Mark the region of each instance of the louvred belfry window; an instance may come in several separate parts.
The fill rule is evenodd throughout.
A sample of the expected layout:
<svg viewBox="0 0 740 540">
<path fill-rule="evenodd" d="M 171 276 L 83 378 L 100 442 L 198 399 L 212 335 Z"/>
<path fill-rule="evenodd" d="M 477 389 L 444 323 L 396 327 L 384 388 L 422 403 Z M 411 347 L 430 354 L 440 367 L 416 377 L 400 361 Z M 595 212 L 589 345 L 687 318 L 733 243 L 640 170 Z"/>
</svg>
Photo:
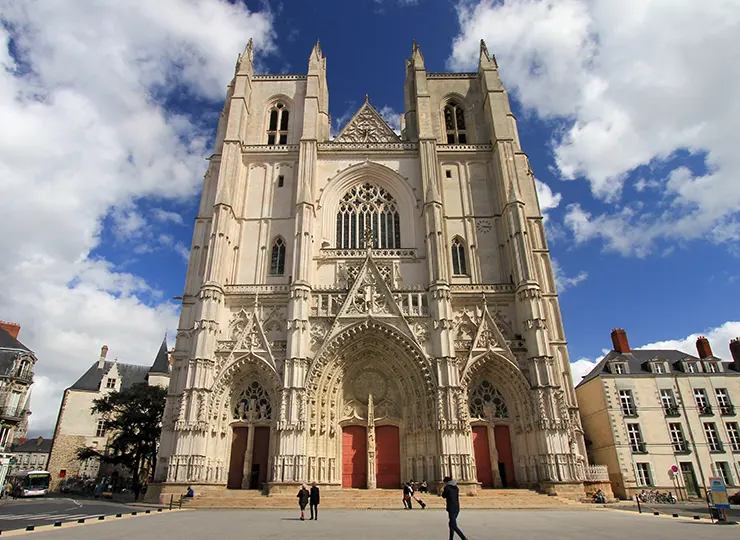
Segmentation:
<svg viewBox="0 0 740 540">
<path fill-rule="evenodd" d="M 373 249 L 392 249 L 401 247 L 400 224 L 400 217 L 396 202 L 390 193 L 384 189 L 367 182 L 349 189 L 341 199 L 337 215 L 336 232 L 336 248 L 356 249 L 365 247 L 365 231 L 372 232 Z"/>
<path fill-rule="evenodd" d="M 447 140 L 447 144 L 467 144 L 465 121 L 463 108 L 458 104 L 454 102 L 449 102 L 444 109 L 444 116 Z"/>
<path fill-rule="evenodd" d="M 289 111 L 282 102 L 278 102 L 270 111 L 268 129 L 267 133 L 268 137 L 267 145 L 283 145 L 287 144 L 288 129 L 289 121 Z"/>
</svg>

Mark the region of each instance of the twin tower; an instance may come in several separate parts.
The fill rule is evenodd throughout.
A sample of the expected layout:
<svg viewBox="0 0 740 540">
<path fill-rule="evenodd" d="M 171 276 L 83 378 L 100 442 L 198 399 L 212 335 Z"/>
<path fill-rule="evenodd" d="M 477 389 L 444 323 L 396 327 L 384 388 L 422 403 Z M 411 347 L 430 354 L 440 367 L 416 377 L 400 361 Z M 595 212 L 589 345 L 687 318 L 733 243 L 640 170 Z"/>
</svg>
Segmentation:
<svg viewBox="0 0 740 540">
<path fill-rule="evenodd" d="M 310 53 L 307 74 L 254 74 L 252 42 L 239 57 L 226 97 L 196 219 L 156 472 L 159 494 L 182 493 L 182 484 L 201 484 L 203 490 L 256 489 L 275 492 L 314 480 L 327 488 L 393 488 L 410 478 L 435 483 L 448 475 L 470 487 L 537 487 L 553 493 L 582 493 L 587 461 L 549 252 L 531 170 L 493 57 L 482 42 L 476 73 L 428 73 L 416 42 L 407 61 L 400 135 L 390 128 L 367 99 L 340 133 L 332 139 L 325 57 L 318 43 Z"/>
</svg>

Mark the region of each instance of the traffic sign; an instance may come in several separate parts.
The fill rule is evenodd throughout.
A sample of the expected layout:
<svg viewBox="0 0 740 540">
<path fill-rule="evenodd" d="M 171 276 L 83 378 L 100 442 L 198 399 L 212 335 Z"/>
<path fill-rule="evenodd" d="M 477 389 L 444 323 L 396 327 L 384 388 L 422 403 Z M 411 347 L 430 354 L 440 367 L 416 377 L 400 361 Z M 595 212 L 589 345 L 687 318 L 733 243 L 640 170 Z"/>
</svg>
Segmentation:
<svg viewBox="0 0 740 540">
<path fill-rule="evenodd" d="M 678 468 L 675 464 L 671 466 L 671 471 L 674 473 L 678 472 Z"/>
<path fill-rule="evenodd" d="M 715 508 L 719 508 L 730 509 L 728 498 L 726 486 L 723 479 L 718 477 L 711 477 L 709 480 L 711 488 L 712 501 Z"/>
</svg>

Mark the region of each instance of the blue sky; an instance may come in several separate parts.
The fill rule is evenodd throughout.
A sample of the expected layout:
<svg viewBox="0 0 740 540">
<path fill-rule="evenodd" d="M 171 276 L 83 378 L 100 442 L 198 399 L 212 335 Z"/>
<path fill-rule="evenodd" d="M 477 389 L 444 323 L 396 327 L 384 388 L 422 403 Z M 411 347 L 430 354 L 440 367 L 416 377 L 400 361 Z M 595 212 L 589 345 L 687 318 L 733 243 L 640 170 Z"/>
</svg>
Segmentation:
<svg viewBox="0 0 740 540">
<path fill-rule="evenodd" d="M 536 175 L 558 277 L 564 322 L 577 378 L 610 346 L 610 329 L 624 326 L 634 347 L 658 343 L 692 352 L 695 335 L 707 334 L 717 355 L 727 357 L 727 341 L 740 333 L 740 189 L 736 188 L 740 162 L 733 140 L 740 121 L 740 73 L 727 69 L 740 42 L 740 8 L 728 2 L 699 5 L 692 1 L 623 0 L 563 0 L 554 4 L 540 0 L 475 1 L 399 0 L 228 2 L 221 0 L 134 0 L 117 6 L 84 0 L 65 10 L 51 2 L 0 1 L 0 117 L 9 129 L 0 130 L 0 210 L 3 229 L 0 279 L 9 286 L 0 292 L 0 318 L 21 323 L 21 337 L 39 356 L 33 404 L 32 432 L 50 434 L 63 389 L 93 362 L 104 342 L 121 362 L 150 363 L 164 332 L 176 329 L 178 305 L 172 298 L 181 294 L 200 185 L 224 95 L 237 55 L 251 36 L 255 39 L 259 72 L 305 73 L 310 49 L 319 38 L 328 63 L 330 112 L 337 131 L 359 106 L 365 94 L 392 121 L 403 109 L 404 59 L 410 54 L 412 38 L 420 44 L 428 71 L 475 70 L 480 38 L 496 56 L 518 120 L 522 144 Z"/>
</svg>

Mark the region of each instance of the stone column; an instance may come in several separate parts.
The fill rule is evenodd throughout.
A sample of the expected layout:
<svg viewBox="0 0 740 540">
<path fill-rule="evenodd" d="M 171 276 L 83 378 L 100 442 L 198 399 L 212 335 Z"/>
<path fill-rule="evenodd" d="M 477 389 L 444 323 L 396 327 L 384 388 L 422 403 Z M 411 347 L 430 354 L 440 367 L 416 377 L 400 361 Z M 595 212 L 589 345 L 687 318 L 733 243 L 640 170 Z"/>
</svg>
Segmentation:
<svg viewBox="0 0 740 540">
<path fill-rule="evenodd" d="M 367 417 L 367 489 L 376 489 L 377 485 L 376 480 L 376 440 L 375 436 L 374 407 L 372 395 L 371 392 L 368 396 Z"/>
</svg>

